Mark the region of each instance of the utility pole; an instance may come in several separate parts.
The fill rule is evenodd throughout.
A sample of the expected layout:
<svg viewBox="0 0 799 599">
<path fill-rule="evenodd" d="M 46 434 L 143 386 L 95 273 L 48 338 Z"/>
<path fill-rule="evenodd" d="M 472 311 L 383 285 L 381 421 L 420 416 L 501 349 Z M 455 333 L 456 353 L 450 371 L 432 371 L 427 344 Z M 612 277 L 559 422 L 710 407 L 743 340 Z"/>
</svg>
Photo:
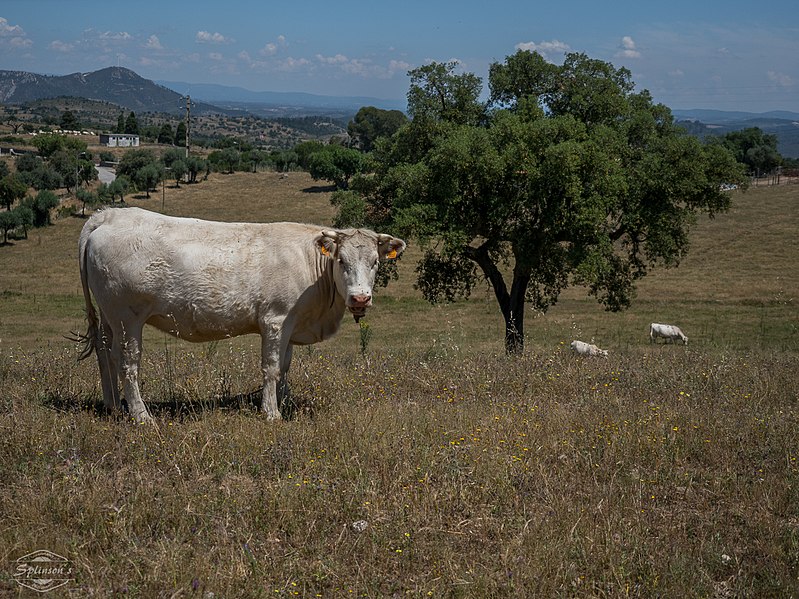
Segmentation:
<svg viewBox="0 0 799 599">
<path fill-rule="evenodd" d="M 186 95 L 186 156 L 187 160 L 189 156 L 190 144 L 190 108 L 191 104 L 190 95 Z"/>
</svg>

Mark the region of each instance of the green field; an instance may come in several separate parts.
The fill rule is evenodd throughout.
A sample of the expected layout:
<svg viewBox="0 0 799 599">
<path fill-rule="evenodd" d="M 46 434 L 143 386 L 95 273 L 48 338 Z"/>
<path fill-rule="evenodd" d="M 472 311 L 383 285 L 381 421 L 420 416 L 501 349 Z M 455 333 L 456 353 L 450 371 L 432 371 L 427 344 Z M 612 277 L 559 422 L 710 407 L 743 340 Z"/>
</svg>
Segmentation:
<svg viewBox="0 0 799 599">
<path fill-rule="evenodd" d="M 158 426 L 142 426 L 103 415 L 96 362 L 76 362 L 77 348 L 63 336 L 85 328 L 77 264 L 77 238 L 84 220 L 71 216 L 0 249 L 0 594 L 25 594 L 14 577 L 20 556 L 46 549 L 70 560 L 70 582 L 48 596 L 279 597 L 283 596 L 556 597 L 798 597 L 799 591 L 799 186 L 785 185 L 736 193 L 732 210 L 712 220 L 701 218 L 693 232 L 691 252 L 678 269 L 655 271 L 642 281 L 631 310 L 608 314 L 581 289 L 569 289 L 547 314 L 527 313 L 524 355 L 508 359 L 503 352 L 503 322 L 491 291 L 479 288 L 468 301 L 430 307 L 413 288 L 416 247 L 411 245 L 400 263 L 400 279 L 378 293 L 368 321 L 369 342 L 350 318 L 331 341 L 296 351 L 290 377 L 294 395 L 291 420 L 269 424 L 253 410 L 252 395 L 259 387 L 258 339 L 251 337 L 194 346 L 150 330 L 145 339 L 141 386 Z M 172 214 L 226 220 L 296 220 L 328 224 L 333 214 L 328 191 L 300 172 L 223 175 L 129 203 Z M 678 323 L 690 338 L 690 345 L 649 345 L 647 328 L 650 321 Z M 571 339 L 591 340 L 611 352 L 608 359 L 579 359 L 567 350 Z"/>
</svg>

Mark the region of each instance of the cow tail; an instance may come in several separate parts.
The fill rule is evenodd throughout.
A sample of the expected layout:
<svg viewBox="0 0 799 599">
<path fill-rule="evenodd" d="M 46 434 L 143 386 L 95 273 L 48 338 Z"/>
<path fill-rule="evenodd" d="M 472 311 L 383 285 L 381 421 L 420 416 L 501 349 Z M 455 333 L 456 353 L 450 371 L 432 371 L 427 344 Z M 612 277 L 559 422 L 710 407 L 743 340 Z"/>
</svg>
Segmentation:
<svg viewBox="0 0 799 599">
<path fill-rule="evenodd" d="M 99 320 L 97 312 L 92 302 L 89 287 L 88 279 L 87 248 L 90 235 L 100 224 L 99 220 L 95 216 L 84 228 L 81 233 L 79 244 L 79 257 L 80 275 L 85 304 L 85 311 L 88 324 L 88 329 L 85 335 L 80 334 L 76 336 L 76 340 L 83 344 L 78 360 L 82 360 L 90 356 L 95 351 L 99 332 Z"/>
</svg>

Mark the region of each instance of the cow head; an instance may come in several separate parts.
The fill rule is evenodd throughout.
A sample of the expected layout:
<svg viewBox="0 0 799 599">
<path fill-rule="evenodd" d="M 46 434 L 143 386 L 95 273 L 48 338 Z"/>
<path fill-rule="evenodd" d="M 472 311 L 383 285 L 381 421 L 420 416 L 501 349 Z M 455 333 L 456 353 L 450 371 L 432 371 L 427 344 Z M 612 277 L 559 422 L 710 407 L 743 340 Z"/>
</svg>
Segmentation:
<svg viewBox="0 0 799 599">
<path fill-rule="evenodd" d="M 320 252 L 331 259 L 333 263 L 333 275 L 337 290 L 345 300 L 345 304 L 357 322 L 365 315 L 366 310 L 372 303 L 372 291 L 380 260 L 388 260 L 396 258 L 406 247 L 405 241 L 386 234 L 378 234 L 366 229 L 350 229 L 346 230 L 323 230 L 316 242 Z"/>
</svg>

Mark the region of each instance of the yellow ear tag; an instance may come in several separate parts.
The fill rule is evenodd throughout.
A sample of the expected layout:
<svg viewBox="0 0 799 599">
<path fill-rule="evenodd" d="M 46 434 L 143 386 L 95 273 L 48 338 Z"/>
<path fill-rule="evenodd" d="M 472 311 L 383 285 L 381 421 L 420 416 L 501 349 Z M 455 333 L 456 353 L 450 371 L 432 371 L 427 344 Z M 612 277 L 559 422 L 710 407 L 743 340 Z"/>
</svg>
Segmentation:
<svg viewBox="0 0 799 599">
<path fill-rule="evenodd" d="M 324 245 L 320 245 L 319 247 L 322 254 L 326 256 L 329 256 L 329 251 Z"/>
<path fill-rule="evenodd" d="M 393 259 L 397 257 L 397 251 L 394 249 L 393 249 L 387 253 L 385 257 L 387 259 Z"/>
</svg>

